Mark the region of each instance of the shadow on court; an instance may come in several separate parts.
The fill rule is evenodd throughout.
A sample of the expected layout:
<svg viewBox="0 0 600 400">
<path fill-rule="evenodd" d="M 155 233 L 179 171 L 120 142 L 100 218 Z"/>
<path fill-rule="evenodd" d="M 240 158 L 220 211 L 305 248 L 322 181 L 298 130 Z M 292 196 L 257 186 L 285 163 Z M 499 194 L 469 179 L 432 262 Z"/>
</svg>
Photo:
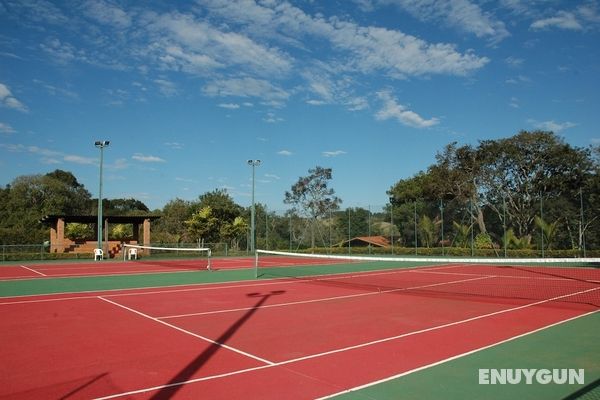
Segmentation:
<svg viewBox="0 0 600 400">
<path fill-rule="evenodd" d="M 589 399 L 591 400 L 600 398 L 600 378 L 599 378 L 585 386 L 577 391 L 566 397 L 562 400 L 578 400 Z"/>
<path fill-rule="evenodd" d="M 74 389 L 68 393 L 58 399 L 61 400 L 65 400 L 75 395 L 79 392 L 90 386 L 96 382 L 102 379 L 107 376 L 108 376 L 108 373 L 103 373 L 93 378 L 87 382 Z"/>
<path fill-rule="evenodd" d="M 258 302 L 233 324 L 205 350 L 201 353 L 173 377 L 161 390 L 151 397 L 152 400 L 163 400 L 172 398 L 183 386 L 183 383 L 187 381 L 207 362 L 222 348 L 222 344 L 224 344 L 252 317 L 269 298 L 276 295 L 280 295 L 285 293 L 285 291 L 272 291 L 266 294 L 256 293 L 247 294 L 248 297 L 259 298 Z"/>
</svg>

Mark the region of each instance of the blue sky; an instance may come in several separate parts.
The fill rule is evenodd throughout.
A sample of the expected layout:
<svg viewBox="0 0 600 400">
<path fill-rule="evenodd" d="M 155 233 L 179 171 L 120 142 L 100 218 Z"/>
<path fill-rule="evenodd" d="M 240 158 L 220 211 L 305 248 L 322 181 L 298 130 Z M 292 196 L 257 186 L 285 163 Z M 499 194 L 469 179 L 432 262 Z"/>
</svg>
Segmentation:
<svg viewBox="0 0 600 400">
<path fill-rule="evenodd" d="M 99 152 L 94 146 L 95 140 L 111 140 L 104 154 L 104 195 L 109 198 L 136 198 L 157 209 L 176 197 L 189 200 L 217 188 L 225 188 L 240 205 L 250 205 L 251 171 L 246 159 L 260 159 L 264 162 L 256 170 L 256 200 L 273 209 L 284 209 L 284 192 L 316 165 L 333 168 L 331 185 L 346 206 L 383 205 L 387 200 L 386 191 L 397 181 L 411 176 L 433 163 L 436 153 L 449 143 L 477 144 L 479 140 L 512 136 L 521 130 L 551 129 L 573 145 L 583 147 L 600 144 L 600 3 L 596 1 L 510 0 L 314 0 L 86 1 L 0 0 L 0 185 L 7 185 L 17 176 L 50 172 L 57 168 L 73 172 L 95 198 L 98 192 Z"/>
</svg>

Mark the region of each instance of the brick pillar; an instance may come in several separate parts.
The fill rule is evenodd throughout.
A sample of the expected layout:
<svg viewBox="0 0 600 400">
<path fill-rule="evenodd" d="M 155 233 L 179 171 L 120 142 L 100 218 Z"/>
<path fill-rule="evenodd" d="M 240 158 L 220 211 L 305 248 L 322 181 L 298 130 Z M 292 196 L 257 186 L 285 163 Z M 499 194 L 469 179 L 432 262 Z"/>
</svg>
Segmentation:
<svg viewBox="0 0 600 400">
<path fill-rule="evenodd" d="M 55 244 L 56 252 L 63 253 L 65 252 L 64 243 L 64 239 L 65 223 L 63 218 L 58 218 L 57 222 L 56 231 Z"/>
<path fill-rule="evenodd" d="M 57 243 L 56 245 L 57 239 L 57 228 L 56 223 L 55 223 L 51 225 L 50 230 L 50 243 L 51 247 L 50 248 L 50 252 L 57 252 Z"/>
<path fill-rule="evenodd" d="M 150 246 L 150 219 L 144 219 L 143 226 L 143 245 L 146 246 Z M 146 250 L 146 254 L 150 254 L 150 250 Z"/>
</svg>

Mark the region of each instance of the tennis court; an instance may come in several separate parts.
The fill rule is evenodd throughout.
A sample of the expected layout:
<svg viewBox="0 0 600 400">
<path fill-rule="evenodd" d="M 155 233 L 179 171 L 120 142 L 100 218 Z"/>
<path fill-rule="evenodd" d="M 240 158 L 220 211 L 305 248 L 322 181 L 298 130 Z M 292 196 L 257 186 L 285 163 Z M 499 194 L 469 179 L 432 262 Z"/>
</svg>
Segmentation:
<svg viewBox="0 0 600 400">
<path fill-rule="evenodd" d="M 282 399 L 346 398 L 350 399 L 427 398 L 437 393 L 442 396 L 500 398 L 564 398 L 595 389 L 600 378 L 598 329 L 600 325 L 600 270 L 588 267 L 465 264 L 461 263 L 401 263 L 393 260 L 374 263 L 305 259 L 275 255 L 263 258 L 259 270 L 253 271 L 248 259 L 224 259 L 222 269 L 153 274 L 102 276 L 67 278 L 51 278 L 0 282 L 0 357 L 0 398 L 23 399 L 170 399 Z M 582 385 L 527 385 L 495 386 L 477 385 L 478 368 L 585 368 L 587 381 Z M 136 262 L 114 263 L 128 270 Z M 59 291 L 62 281 L 72 282 Z"/>
</svg>

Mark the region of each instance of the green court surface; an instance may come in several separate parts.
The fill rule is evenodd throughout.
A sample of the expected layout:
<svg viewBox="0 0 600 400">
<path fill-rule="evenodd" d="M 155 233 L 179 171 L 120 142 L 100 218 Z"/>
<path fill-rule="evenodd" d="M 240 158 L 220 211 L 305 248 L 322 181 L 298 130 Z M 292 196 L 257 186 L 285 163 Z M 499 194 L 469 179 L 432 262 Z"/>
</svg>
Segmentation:
<svg viewBox="0 0 600 400">
<path fill-rule="evenodd" d="M 248 268 L 244 270 L 202 271 L 167 273 L 151 273 L 136 275 L 124 275 L 77 277 L 33 279 L 0 281 L 0 297 L 35 295 L 63 293 L 73 293 L 140 288 L 162 287 L 209 283 L 214 283 L 254 279 L 254 272 Z"/>
<path fill-rule="evenodd" d="M 596 313 L 554 326 L 531 335 L 525 336 L 427 369 L 359 390 L 333 397 L 337 400 L 446 399 L 456 400 L 469 399 L 566 399 L 578 399 L 585 400 L 600 399 L 600 313 Z M 492 369 L 527 369 L 532 368 L 539 369 L 572 368 L 585 370 L 585 385 L 554 384 L 540 384 L 534 380 L 532 384 L 528 384 L 523 381 L 518 384 L 479 384 L 479 368 Z"/>
</svg>

